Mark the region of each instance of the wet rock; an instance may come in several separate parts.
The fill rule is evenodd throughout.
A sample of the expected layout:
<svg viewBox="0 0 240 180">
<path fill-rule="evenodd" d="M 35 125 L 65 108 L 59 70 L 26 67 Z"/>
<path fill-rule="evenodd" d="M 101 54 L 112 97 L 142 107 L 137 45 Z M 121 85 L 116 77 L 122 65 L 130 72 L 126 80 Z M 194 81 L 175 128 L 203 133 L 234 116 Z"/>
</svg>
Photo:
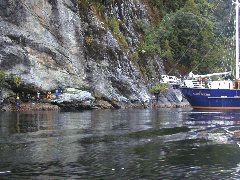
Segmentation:
<svg viewBox="0 0 240 180">
<path fill-rule="evenodd" d="M 12 104 L 8 104 L 3 106 L 1 110 L 4 111 L 25 111 L 23 112 L 30 111 L 60 111 L 60 109 L 57 105 L 53 105 L 49 103 L 34 103 L 30 102 L 32 103 L 20 103 L 20 105 L 18 108 L 14 103 Z"/>
<path fill-rule="evenodd" d="M 100 108 L 101 109 L 110 109 L 115 108 L 111 105 L 113 104 L 111 104 L 107 101 L 101 100 L 97 100 L 96 103 L 96 107 Z"/>
<path fill-rule="evenodd" d="M 152 107 L 159 108 L 174 108 L 185 107 L 189 107 L 190 105 L 185 98 L 183 98 L 180 90 L 178 89 L 176 89 L 170 88 L 168 92 L 166 93 L 159 94 L 159 99 L 157 103 L 155 97 L 152 102 Z"/>
<path fill-rule="evenodd" d="M 60 94 L 58 98 L 54 100 L 50 101 L 54 104 L 55 104 L 62 108 L 60 109 L 67 110 L 77 110 L 92 109 L 96 108 L 94 102 L 95 102 L 95 98 L 88 92 L 73 88 L 69 88 L 62 94 Z"/>
</svg>

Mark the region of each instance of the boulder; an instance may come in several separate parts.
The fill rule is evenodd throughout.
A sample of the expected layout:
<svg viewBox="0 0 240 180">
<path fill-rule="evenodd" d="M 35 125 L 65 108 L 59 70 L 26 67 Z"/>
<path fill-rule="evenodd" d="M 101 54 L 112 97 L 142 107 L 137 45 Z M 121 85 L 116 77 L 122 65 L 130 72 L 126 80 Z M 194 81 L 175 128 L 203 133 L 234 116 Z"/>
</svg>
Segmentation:
<svg viewBox="0 0 240 180">
<path fill-rule="evenodd" d="M 52 103 L 57 105 L 63 110 L 79 110 L 88 109 L 92 109 L 96 108 L 95 103 L 94 105 L 95 99 L 91 93 L 77 89 L 73 88 L 67 88 L 65 92 L 64 93 L 59 95 L 59 97 L 54 100 L 51 101 Z"/>
</svg>

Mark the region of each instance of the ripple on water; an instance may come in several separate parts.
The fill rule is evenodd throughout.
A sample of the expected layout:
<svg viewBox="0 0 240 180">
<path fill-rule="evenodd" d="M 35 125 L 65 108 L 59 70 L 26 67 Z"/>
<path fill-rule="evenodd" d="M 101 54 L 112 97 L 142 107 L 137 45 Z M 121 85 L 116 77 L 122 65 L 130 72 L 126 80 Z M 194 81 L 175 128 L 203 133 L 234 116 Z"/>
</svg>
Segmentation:
<svg viewBox="0 0 240 180">
<path fill-rule="evenodd" d="M 239 118 L 240 112 L 214 112 L 194 111 L 182 109 L 173 109 L 151 110 L 148 109 L 144 110 L 136 110 L 96 111 L 76 113 L 52 113 L 48 112 L 19 114 L 0 114 L 0 157 L 1 161 L 0 166 L 0 176 L 15 179 L 29 178 L 52 179 L 66 178 L 73 179 L 157 179 L 201 179 L 238 178 L 240 158 L 239 137 L 240 123 Z"/>
</svg>

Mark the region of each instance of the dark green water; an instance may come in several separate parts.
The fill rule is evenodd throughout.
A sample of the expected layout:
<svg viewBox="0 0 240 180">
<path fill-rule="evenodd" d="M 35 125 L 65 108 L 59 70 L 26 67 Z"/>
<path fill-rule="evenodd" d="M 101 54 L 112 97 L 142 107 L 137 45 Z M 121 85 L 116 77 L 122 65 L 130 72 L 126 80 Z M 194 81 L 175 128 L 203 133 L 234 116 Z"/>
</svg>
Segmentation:
<svg viewBox="0 0 240 180">
<path fill-rule="evenodd" d="M 240 179 L 240 111 L 211 112 L 193 111 L 190 109 L 171 109 L 151 110 L 147 109 L 141 110 L 131 109 L 133 110 L 100 110 L 80 112 L 76 113 L 62 112 L 0 113 L 0 179 Z"/>
</svg>

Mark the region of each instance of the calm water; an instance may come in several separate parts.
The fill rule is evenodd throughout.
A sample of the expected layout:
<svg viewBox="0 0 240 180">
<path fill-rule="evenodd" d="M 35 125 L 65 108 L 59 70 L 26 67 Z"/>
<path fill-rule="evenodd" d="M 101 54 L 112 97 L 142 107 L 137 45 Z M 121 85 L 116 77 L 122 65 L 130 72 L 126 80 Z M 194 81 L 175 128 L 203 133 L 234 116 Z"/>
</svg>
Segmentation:
<svg viewBox="0 0 240 180">
<path fill-rule="evenodd" d="M 80 112 L 75 113 L 63 112 L 0 113 L 0 179 L 231 179 L 240 179 L 240 111 L 212 112 L 194 111 L 190 109 L 184 109 L 138 110 L 100 110 Z"/>
</svg>

